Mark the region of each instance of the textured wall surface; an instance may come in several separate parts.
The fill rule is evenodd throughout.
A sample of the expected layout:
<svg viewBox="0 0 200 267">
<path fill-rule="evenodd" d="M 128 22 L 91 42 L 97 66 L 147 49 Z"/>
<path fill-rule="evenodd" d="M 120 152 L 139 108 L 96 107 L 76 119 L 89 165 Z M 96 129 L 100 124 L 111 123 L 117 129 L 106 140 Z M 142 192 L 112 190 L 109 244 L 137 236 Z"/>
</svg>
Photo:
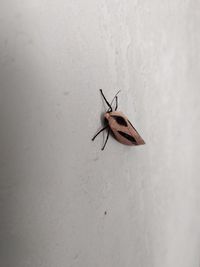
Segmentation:
<svg viewBox="0 0 200 267">
<path fill-rule="evenodd" d="M 101 0 L 59 0 L 55 1 L 39 0 L 3 0 L 0 4 L 0 207 L 0 266 L 5 267 L 186 267 L 200 267 L 200 166 L 199 162 L 200 140 L 200 2 L 196 0 Z M 103 141 L 102 135 L 92 144 L 91 137 L 100 126 L 100 115 L 106 109 L 99 94 L 98 88 L 102 88 L 110 101 L 118 89 L 122 89 L 119 106 L 130 119 L 146 142 L 145 146 L 134 148 L 123 146 L 111 138 L 104 152 L 100 151 Z"/>
</svg>

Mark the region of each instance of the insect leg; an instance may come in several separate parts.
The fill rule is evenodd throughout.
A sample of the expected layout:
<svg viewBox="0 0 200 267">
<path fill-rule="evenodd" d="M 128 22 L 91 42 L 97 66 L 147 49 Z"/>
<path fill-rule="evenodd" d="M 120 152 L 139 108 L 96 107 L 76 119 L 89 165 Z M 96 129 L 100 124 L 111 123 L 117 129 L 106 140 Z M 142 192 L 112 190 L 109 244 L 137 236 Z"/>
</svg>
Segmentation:
<svg viewBox="0 0 200 267">
<path fill-rule="evenodd" d="M 109 127 L 106 139 L 104 144 L 101 150 L 104 150 L 105 147 L 109 137 L 110 132 L 110 128 Z"/>
<path fill-rule="evenodd" d="M 100 89 L 101 94 L 103 97 L 110 110 L 112 111 L 112 108 L 110 104 L 105 97 L 103 93 L 102 89 Z"/>
<path fill-rule="evenodd" d="M 97 136 L 103 131 L 107 128 L 108 128 L 108 125 L 104 127 L 98 132 L 97 131 L 97 135 L 96 133 L 95 135 L 92 139 L 93 142 Z"/>
<path fill-rule="evenodd" d="M 116 101 L 115 112 L 117 110 L 118 106 L 118 97 L 117 96 L 115 97 Z"/>
</svg>

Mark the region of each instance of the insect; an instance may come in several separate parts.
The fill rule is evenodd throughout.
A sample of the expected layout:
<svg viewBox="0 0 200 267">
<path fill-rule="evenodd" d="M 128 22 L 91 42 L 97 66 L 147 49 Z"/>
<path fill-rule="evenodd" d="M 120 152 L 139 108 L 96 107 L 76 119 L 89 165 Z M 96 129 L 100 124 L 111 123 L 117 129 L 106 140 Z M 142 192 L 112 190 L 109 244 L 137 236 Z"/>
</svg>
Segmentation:
<svg viewBox="0 0 200 267">
<path fill-rule="evenodd" d="M 118 93 L 121 91 L 118 91 L 111 102 L 112 103 L 109 103 L 103 93 L 102 89 L 100 89 L 100 92 L 104 100 L 108 107 L 108 109 L 104 115 L 104 122 L 105 126 L 96 133 L 92 139 L 93 142 L 97 136 L 102 132 L 107 129 L 107 135 L 102 149 L 103 151 L 107 143 L 110 134 L 111 132 L 114 136 L 116 140 L 125 145 L 141 145 L 145 144 L 144 140 L 141 137 L 137 131 L 133 126 L 126 116 L 121 112 L 117 111 L 118 105 Z M 114 112 L 112 106 L 112 105 L 114 101 L 115 99 L 115 105 Z"/>
</svg>

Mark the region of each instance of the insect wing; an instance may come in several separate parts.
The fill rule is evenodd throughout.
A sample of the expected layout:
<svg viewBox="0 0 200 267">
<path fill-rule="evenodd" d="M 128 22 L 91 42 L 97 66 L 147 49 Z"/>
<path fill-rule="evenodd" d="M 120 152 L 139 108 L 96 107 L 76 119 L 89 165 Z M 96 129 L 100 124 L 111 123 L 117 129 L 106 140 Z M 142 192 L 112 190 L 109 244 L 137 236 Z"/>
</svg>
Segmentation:
<svg viewBox="0 0 200 267">
<path fill-rule="evenodd" d="M 140 145 L 145 144 L 144 140 L 141 137 L 137 131 L 131 123 L 127 118 L 127 117 L 120 112 L 113 112 L 111 116 L 115 121 L 112 120 L 110 124 L 110 127 L 116 139 L 121 143 L 127 145 Z"/>
<path fill-rule="evenodd" d="M 129 133 L 136 141 L 136 145 L 141 145 L 145 144 L 144 140 L 142 138 L 132 124 L 128 119 L 128 129 Z"/>
</svg>

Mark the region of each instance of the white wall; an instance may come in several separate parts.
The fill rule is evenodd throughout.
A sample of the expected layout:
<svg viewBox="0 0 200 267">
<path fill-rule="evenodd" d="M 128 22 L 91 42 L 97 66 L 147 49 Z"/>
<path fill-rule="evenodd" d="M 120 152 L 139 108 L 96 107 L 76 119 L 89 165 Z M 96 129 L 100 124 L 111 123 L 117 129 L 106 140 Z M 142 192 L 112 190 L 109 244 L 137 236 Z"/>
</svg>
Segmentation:
<svg viewBox="0 0 200 267">
<path fill-rule="evenodd" d="M 5 267 L 170 267 L 200 267 L 200 170 L 199 159 L 200 143 L 199 139 L 200 129 L 200 87 L 200 2 L 193 0 L 140 1 L 136 0 L 58 0 L 54 1 L 40 0 L 7 0 L 0 3 L 0 200 L 1 213 L 0 220 L 0 266 Z M 100 114 L 105 110 L 98 89 L 102 87 L 109 101 L 118 89 L 122 89 L 120 96 L 120 108 L 130 119 L 146 141 L 146 145 L 137 148 L 123 146 L 111 138 L 104 152 L 100 151 L 103 141 L 102 135 L 92 144 L 91 138 L 100 125 Z"/>
</svg>

